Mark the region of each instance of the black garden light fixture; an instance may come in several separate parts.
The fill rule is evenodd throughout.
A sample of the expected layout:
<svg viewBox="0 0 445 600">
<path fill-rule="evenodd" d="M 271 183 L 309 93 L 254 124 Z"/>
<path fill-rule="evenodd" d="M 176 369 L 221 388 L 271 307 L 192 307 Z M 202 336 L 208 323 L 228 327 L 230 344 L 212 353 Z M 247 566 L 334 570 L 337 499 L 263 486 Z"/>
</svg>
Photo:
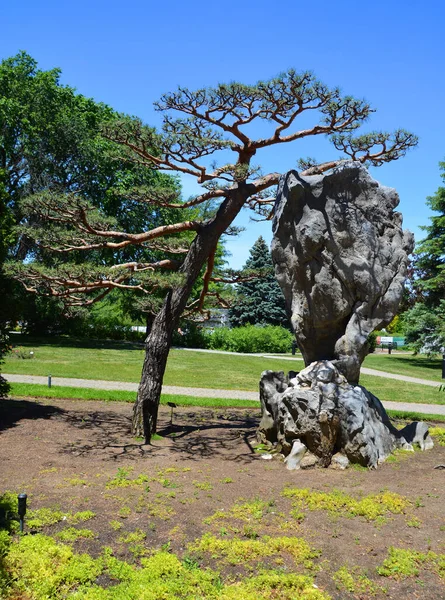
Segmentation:
<svg viewBox="0 0 445 600">
<path fill-rule="evenodd" d="M 167 404 L 171 409 L 171 414 L 170 425 L 173 425 L 173 416 L 174 410 L 177 406 L 178 405 L 173 402 L 168 401 Z"/>
<path fill-rule="evenodd" d="M 27 505 L 27 494 L 23 493 L 18 495 L 18 513 L 20 524 L 20 532 L 23 532 L 24 528 L 24 518 L 26 513 Z"/>
</svg>

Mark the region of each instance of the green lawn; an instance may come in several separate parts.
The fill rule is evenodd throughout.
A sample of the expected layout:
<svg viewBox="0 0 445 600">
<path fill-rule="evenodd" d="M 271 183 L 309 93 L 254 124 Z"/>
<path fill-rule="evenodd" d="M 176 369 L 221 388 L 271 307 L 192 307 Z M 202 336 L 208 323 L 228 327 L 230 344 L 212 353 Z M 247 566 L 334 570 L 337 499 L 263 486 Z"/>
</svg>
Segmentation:
<svg viewBox="0 0 445 600">
<path fill-rule="evenodd" d="M 14 336 L 13 341 L 34 352 L 34 359 L 21 359 L 8 355 L 3 371 L 9 373 L 80 378 L 138 382 L 143 358 L 143 349 L 138 345 L 107 342 L 78 341 L 59 338 L 44 340 L 32 340 L 19 336 Z M 191 387 L 256 391 L 261 372 L 266 369 L 290 371 L 302 369 L 302 360 L 291 361 L 278 358 L 266 358 L 251 356 L 213 354 L 173 349 L 170 354 L 164 384 Z M 437 388 L 413 384 L 372 376 L 362 375 L 361 383 L 383 400 L 445 404 L 445 393 L 440 393 Z M 370 355 L 365 362 L 366 366 L 391 372 L 440 381 L 440 361 L 406 355 L 386 355 Z"/>
<path fill-rule="evenodd" d="M 439 391 L 439 387 L 432 387 L 418 384 L 414 384 L 376 376 L 362 375 L 360 379 L 360 383 L 381 400 L 386 401 L 431 404 L 445 404 L 445 393 Z"/>
<path fill-rule="evenodd" d="M 410 354 L 390 354 L 377 352 L 369 355 L 364 362 L 364 366 L 370 368 L 387 372 L 441 382 L 442 368 L 442 362 L 441 358 L 430 359 L 425 356 L 421 355 L 414 356 Z"/>
<path fill-rule="evenodd" d="M 16 398 L 20 397 L 53 398 L 63 398 L 81 400 L 99 400 L 107 402 L 124 402 L 133 403 L 136 397 L 136 393 L 127 391 L 101 390 L 90 388 L 62 387 L 54 387 L 48 388 L 46 385 L 14 383 L 11 386 L 11 396 Z M 259 402 L 248 400 L 224 399 L 165 394 L 161 395 L 161 404 L 166 404 L 169 402 L 173 402 L 179 406 L 194 406 L 226 408 L 234 407 L 243 408 L 260 408 Z"/>
<path fill-rule="evenodd" d="M 41 340 L 28 341 L 20 336 L 14 336 L 13 341 L 17 338 L 20 345 L 34 352 L 34 359 L 19 359 L 11 355 L 7 355 L 3 371 L 8 373 L 60 377 L 139 382 L 144 352 L 142 348 L 133 344 L 93 343 L 88 341 L 69 344 L 69 340 L 61 339 L 49 340 L 43 344 Z M 291 361 L 276 359 L 269 359 L 253 356 L 225 355 L 179 350 L 174 349 L 170 352 L 164 384 L 191 387 L 208 387 L 220 389 L 256 390 L 261 372 L 266 369 L 281 370 L 301 370 L 302 360 Z"/>
</svg>

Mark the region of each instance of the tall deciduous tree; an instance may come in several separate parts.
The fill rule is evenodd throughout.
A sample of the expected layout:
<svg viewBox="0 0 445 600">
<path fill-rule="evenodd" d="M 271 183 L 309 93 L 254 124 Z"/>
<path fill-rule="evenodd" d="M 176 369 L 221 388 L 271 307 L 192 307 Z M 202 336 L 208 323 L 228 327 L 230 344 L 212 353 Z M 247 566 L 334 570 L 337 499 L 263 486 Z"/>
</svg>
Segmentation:
<svg viewBox="0 0 445 600">
<path fill-rule="evenodd" d="M 101 135 L 101 126 L 120 117 L 111 108 L 80 95 L 73 88 L 60 84 L 60 70 L 42 71 L 28 54 L 22 52 L 0 63 L 0 222 L 4 252 L 19 259 L 33 260 L 50 265 L 54 259 L 43 244 L 36 244 L 28 231 L 40 225 L 38 211 L 33 212 L 31 198 L 36 194 L 50 191 L 54 195 L 70 193 L 81 199 L 85 198 L 107 218 L 114 219 L 116 226 L 128 232 L 137 232 L 141 227 L 148 229 L 157 225 L 176 222 L 179 218 L 178 211 L 160 206 L 150 207 L 134 198 L 130 190 L 145 188 L 153 190 L 159 188 L 176 198 L 180 185 L 170 176 L 122 159 L 118 146 Z M 0 281 L 3 299 L 1 311 L 4 319 L 30 319 L 36 327 L 44 327 L 62 317 L 60 303 L 52 302 L 41 303 L 17 301 L 10 281 L 3 276 Z M 95 249 L 88 256 L 76 254 L 74 261 L 80 263 L 88 259 L 97 263 L 114 264 L 114 255 L 112 249 Z M 121 254 L 127 260 L 148 260 L 147 249 L 140 246 L 133 246 Z M 16 223 L 22 223 L 21 234 L 14 239 L 12 226 Z M 73 259 L 59 253 L 57 263 L 63 263 Z"/>
<path fill-rule="evenodd" d="M 163 131 L 158 134 L 138 121 L 127 119 L 105 129 L 105 137 L 118 143 L 128 159 L 151 169 L 192 176 L 204 187 L 202 193 L 183 203 L 176 202 L 166 194 L 141 193 L 140 200 L 153 207 L 189 210 L 211 201 L 217 205 L 216 212 L 203 219 L 202 215 L 132 233 L 118 228 L 92 208 L 85 199 L 72 194 L 62 199 L 48 194 L 34 198 L 27 206 L 40 216 L 58 225 L 54 228 L 35 230 L 34 235 L 42 244 L 62 253 L 110 249 L 115 257 L 115 264 L 106 269 L 101 266 L 87 272 L 75 265 L 54 271 L 42 271 L 32 265 L 24 265 L 18 275 L 32 292 L 44 292 L 80 303 L 84 293 L 89 294 L 88 302 L 94 302 L 113 289 L 136 289 L 148 295 L 159 279 L 158 273 L 164 268 L 176 273 L 146 340 L 146 351 L 138 394 L 133 416 L 133 433 L 144 435 L 147 442 L 156 430 L 157 414 L 164 372 L 172 337 L 183 311 L 203 308 L 213 274 L 215 251 L 220 237 L 229 230 L 235 218 L 244 206 L 263 212 L 268 210 L 273 200 L 268 194 L 279 181 L 280 173 L 272 172 L 262 174 L 254 161 L 261 149 L 302 140 L 310 136 L 327 136 L 344 157 L 318 164 L 313 160 L 301 161 L 300 166 L 306 175 L 325 172 L 348 159 L 377 166 L 400 157 L 418 142 L 413 134 L 402 130 L 389 133 L 373 132 L 358 136 L 353 135 L 373 111 L 366 101 L 342 95 L 338 88 L 330 88 L 317 80 L 312 73 L 290 70 L 276 78 L 253 85 L 235 83 L 194 91 L 182 88 L 161 98 L 156 106 L 164 115 Z M 131 246 L 145 247 L 168 251 L 165 259 L 148 261 L 123 261 L 120 254 Z M 191 292 L 204 269 L 203 283 L 200 297 L 189 303 Z M 172 244 L 179 234 L 185 236 L 175 247 L 178 252 L 176 259 L 171 253 Z M 257 122 L 262 124 L 258 137 L 253 134 Z M 303 129 L 298 127 L 299 116 L 305 116 Z M 222 162 L 211 160 L 219 155 Z"/>
<path fill-rule="evenodd" d="M 274 275 L 271 253 L 263 237 L 260 236 L 249 251 L 250 255 L 242 269 L 247 278 L 251 272 L 254 277 L 236 285 L 236 296 L 229 311 L 232 326 L 240 326 L 248 324 L 255 325 L 278 325 L 289 327 L 289 320 L 286 314 L 284 296 Z"/>
</svg>

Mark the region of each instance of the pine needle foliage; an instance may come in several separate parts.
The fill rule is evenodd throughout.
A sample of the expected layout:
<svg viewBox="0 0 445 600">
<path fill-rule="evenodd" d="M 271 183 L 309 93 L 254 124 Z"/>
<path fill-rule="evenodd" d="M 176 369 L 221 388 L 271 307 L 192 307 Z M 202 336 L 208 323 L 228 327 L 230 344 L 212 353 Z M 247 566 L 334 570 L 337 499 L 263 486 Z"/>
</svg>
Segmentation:
<svg viewBox="0 0 445 600">
<path fill-rule="evenodd" d="M 236 327 L 249 324 L 254 325 L 279 325 L 289 328 L 289 321 L 286 313 L 284 296 L 275 278 L 270 250 L 261 235 L 250 250 L 250 256 L 243 268 L 243 272 L 252 273 L 254 278 L 236 285 L 236 296 L 229 313 L 231 324 Z"/>
</svg>

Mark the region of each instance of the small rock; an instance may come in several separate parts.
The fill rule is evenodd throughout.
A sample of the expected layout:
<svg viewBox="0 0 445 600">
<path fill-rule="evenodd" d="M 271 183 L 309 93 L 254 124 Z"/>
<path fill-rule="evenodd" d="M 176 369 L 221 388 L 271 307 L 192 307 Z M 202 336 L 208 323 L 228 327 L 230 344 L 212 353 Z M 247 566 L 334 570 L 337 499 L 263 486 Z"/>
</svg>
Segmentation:
<svg viewBox="0 0 445 600">
<path fill-rule="evenodd" d="M 336 453 L 332 458 L 331 467 L 335 469 L 345 470 L 345 469 L 349 467 L 350 462 L 348 458 L 344 454 L 340 453 Z"/>
<path fill-rule="evenodd" d="M 292 449 L 289 455 L 285 459 L 284 461 L 288 470 L 293 470 L 300 469 L 300 463 L 307 449 L 307 447 L 299 440 L 295 440 L 293 443 Z"/>
<path fill-rule="evenodd" d="M 313 467 L 317 465 L 318 461 L 317 457 L 313 454 L 309 452 L 307 452 L 301 461 L 300 464 L 301 469 L 308 469 Z"/>
</svg>

